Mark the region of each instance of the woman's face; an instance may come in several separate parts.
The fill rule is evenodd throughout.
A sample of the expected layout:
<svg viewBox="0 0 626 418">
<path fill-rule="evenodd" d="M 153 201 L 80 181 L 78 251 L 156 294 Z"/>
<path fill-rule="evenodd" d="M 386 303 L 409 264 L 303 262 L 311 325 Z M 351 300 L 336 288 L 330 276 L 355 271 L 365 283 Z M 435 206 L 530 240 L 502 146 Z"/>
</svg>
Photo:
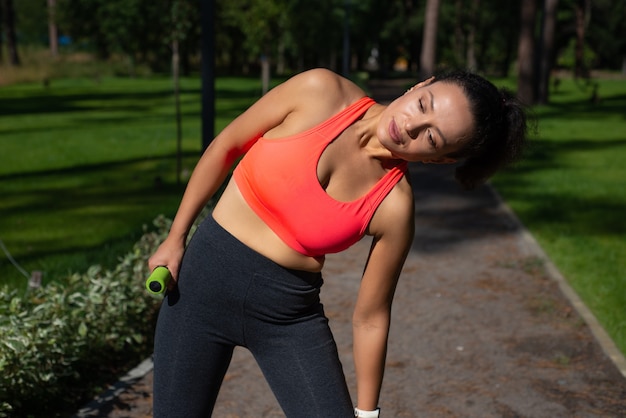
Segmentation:
<svg viewBox="0 0 626 418">
<path fill-rule="evenodd" d="M 451 83 L 439 82 L 430 83 L 424 81 L 402 96 L 393 101 L 383 112 L 377 131 L 379 141 L 396 157 L 408 161 L 418 161 L 436 163 L 450 163 L 456 161 L 446 156 L 462 148 L 464 141 L 471 137 L 474 128 L 474 124 L 468 101 L 461 87 Z"/>
</svg>

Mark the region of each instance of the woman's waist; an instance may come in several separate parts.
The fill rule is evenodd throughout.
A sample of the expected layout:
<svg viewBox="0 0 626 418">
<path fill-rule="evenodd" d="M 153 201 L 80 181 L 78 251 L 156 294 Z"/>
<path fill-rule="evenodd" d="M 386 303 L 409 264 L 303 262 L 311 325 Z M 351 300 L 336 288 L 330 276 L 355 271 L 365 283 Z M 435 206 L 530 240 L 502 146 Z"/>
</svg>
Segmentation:
<svg viewBox="0 0 626 418">
<path fill-rule="evenodd" d="M 239 191 L 235 182 L 231 180 L 218 202 L 213 212 L 213 217 L 222 227 L 245 245 L 285 268 L 305 271 L 320 272 L 324 264 L 325 256 L 311 257 L 300 253 L 288 246 L 249 206 Z"/>
</svg>

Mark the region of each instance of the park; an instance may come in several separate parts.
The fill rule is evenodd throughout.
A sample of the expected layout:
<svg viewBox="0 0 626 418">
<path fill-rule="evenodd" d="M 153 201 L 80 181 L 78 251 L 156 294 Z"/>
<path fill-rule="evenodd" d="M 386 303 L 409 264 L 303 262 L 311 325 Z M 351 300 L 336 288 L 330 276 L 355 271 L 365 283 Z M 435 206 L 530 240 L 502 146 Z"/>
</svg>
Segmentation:
<svg viewBox="0 0 626 418">
<path fill-rule="evenodd" d="M 578 71 L 576 56 L 563 28 L 575 17 L 576 2 L 559 2 L 561 37 L 555 45 L 562 61 L 550 71 L 549 100 L 531 106 L 537 124 L 524 159 L 475 192 L 460 191 L 445 168 L 411 165 L 416 205 L 416 237 L 399 285 L 386 378 L 381 400 L 384 416 L 576 416 L 620 416 L 626 414 L 626 383 L 623 356 L 626 351 L 626 253 L 625 230 L 626 78 L 615 61 Z M 62 44 L 55 59 L 38 40 L 20 47 L 20 66 L 12 65 L 5 54 L 0 70 L 0 264 L 3 274 L 0 307 L 0 416 L 70 416 L 150 355 L 154 322 L 160 299 L 147 294 L 142 286 L 148 273 L 146 261 L 167 232 L 188 178 L 202 151 L 203 82 L 197 56 L 189 52 L 180 79 L 173 83 L 168 52 L 149 57 L 125 48 L 138 48 L 130 43 L 118 47 L 104 60 L 89 42 L 79 48 Z M 216 39 L 217 74 L 214 81 L 215 134 L 263 94 L 262 66 L 254 58 L 260 51 L 251 39 L 279 39 L 291 26 L 251 28 L 251 33 L 237 34 L 223 22 L 237 22 L 235 3 L 217 9 L 227 42 L 240 43 L 247 53 L 235 56 Z M 419 34 L 403 48 L 409 67 L 398 66 L 398 38 L 406 37 L 405 31 L 380 38 L 378 69 L 365 69 L 372 48 L 359 44 L 359 27 L 378 2 L 365 2 L 368 6 L 351 5 L 353 51 L 360 55 L 349 77 L 381 103 L 401 94 L 420 77 L 415 49 Z M 350 310 L 358 287 L 360 262 L 367 256 L 367 243 L 359 243 L 345 255 L 331 257 L 326 268 L 325 304 L 337 336 L 347 377 L 352 373 L 350 348 Z M 250 416 L 264 410 L 267 416 L 282 416 L 253 360 L 240 353 L 241 359 L 230 371 L 214 416 Z M 341 72 L 341 65 L 304 41 L 288 53 L 283 71 L 272 65 L 270 89 L 304 68 L 327 66 Z M 110 415 L 81 416 L 146 416 L 149 412 L 149 372 L 119 397 L 116 406 L 97 404 Z M 519 90 L 519 74 L 512 58 L 499 58 L 508 71 L 495 70 L 496 51 L 484 46 L 482 69 L 496 85 Z M 587 54 L 595 53 L 594 63 L 602 62 L 602 53 L 593 41 L 596 20 L 619 10 L 596 6 L 588 33 Z M 335 25 L 343 28 L 346 2 L 321 2 L 339 15 Z M 416 29 L 423 27 L 424 2 L 411 2 Z M 444 4 L 440 11 L 440 28 L 454 23 L 454 11 Z M 439 56 L 450 62 L 454 52 L 446 42 L 439 41 Z M 179 41 L 187 48 L 198 44 L 199 29 Z M 295 19 L 303 19 L 300 2 L 287 2 Z M 343 32 L 323 34 L 341 48 Z M 245 408 L 236 403 L 243 389 L 250 401 Z M 33 284 L 33 271 L 43 282 Z M 484 19 L 492 17 L 484 4 Z M 425 272 L 427 262 L 438 267 Z"/>
</svg>

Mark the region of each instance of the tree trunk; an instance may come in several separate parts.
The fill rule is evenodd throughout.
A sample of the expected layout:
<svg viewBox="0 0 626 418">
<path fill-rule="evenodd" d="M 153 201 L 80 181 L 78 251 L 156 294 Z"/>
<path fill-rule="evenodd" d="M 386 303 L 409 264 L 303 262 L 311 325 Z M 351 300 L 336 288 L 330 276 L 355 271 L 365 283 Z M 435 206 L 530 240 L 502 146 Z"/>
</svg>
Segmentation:
<svg viewBox="0 0 626 418">
<path fill-rule="evenodd" d="M 277 53 L 276 74 L 281 76 L 285 74 L 286 70 L 285 49 L 285 45 L 283 41 L 279 40 L 277 51 Z"/>
<path fill-rule="evenodd" d="M 518 30 L 514 25 L 510 24 L 507 31 L 505 35 L 506 39 L 506 44 L 504 53 L 503 58 L 500 64 L 500 69 L 499 73 L 501 77 L 505 77 L 509 74 L 511 67 L 512 62 L 514 61 L 517 53 L 518 41 L 519 43 L 518 34 L 519 36 Z M 514 8 L 509 6 L 508 11 L 509 13 L 513 13 L 514 10 L 519 10 L 516 5 Z"/>
<path fill-rule="evenodd" d="M 2 16 L 2 8 L 0 4 L 0 63 L 1 65 L 4 61 L 3 50 L 3 44 L 2 27 L 3 23 Z"/>
<path fill-rule="evenodd" d="M 350 57 L 350 20 L 351 4 L 351 0 L 344 0 L 344 11 L 343 34 L 342 63 L 342 75 L 345 77 L 349 77 L 350 71 L 350 67 L 349 63 Z"/>
<path fill-rule="evenodd" d="M 49 39 L 50 54 L 55 58 L 58 54 L 58 31 L 56 23 L 56 4 L 57 0 L 48 0 L 48 17 Z"/>
<path fill-rule="evenodd" d="M 523 102 L 529 105 L 535 103 L 535 90 L 534 86 L 535 78 L 535 67 L 534 34 L 536 11 L 536 0 L 525 0 L 521 2 L 521 20 L 518 50 L 518 79 L 517 94 L 519 99 Z"/>
<path fill-rule="evenodd" d="M 201 115 L 202 127 L 202 151 L 206 150 L 214 138 L 215 124 L 215 46 L 215 0 L 206 0 L 201 2 L 201 28 L 202 32 L 201 53 L 202 103 Z"/>
<path fill-rule="evenodd" d="M 3 35 L 4 15 L 3 6 L 4 6 L 0 1 L 0 63 L 1 65 L 4 61 L 3 49 L 4 42 Z"/>
<path fill-rule="evenodd" d="M 13 4 L 13 0 L 2 0 L 2 9 L 4 32 L 6 42 L 8 51 L 10 64 L 14 66 L 18 66 L 21 64 L 17 47 L 17 40 L 15 28 L 15 14 Z"/>
<path fill-rule="evenodd" d="M 177 185 L 181 185 L 182 161 L 182 123 L 180 103 L 180 64 L 179 41 L 175 36 L 172 42 L 172 73 L 174 88 L 176 131 L 176 176 Z"/>
<path fill-rule="evenodd" d="M 454 56 L 457 63 L 459 66 L 463 61 L 464 54 L 465 48 L 465 36 L 463 26 L 464 17 L 463 13 L 464 7 L 464 0 L 455 0 L 455 11 L 454 36 L 454 40 L 453 44 L 454 50 Z"/>
<path fill-rule="evenodd" d="M 584 41 L 587 23 L 589 16 L 590 3 L 589 0 L 580 0 L 575 4 L 576 26 L 576 35 L 575 58 L 575 65 L 574 74 L 576 78 L 581 77 L 586 78 L 588 75 L 584 59 Z"/>
<path fill-rule="evenodd" d="M 263 54 L 261 57 L 261 77 L 262 91 L 262 95 L 264 95 L 269 91 L 270 73 L 270 63 L 268 54 Z"/>
<path fill-rule="evenodd" d="M 478 65 L 476 57 L 476 33 L 478 26 L 478 13 L 480 5 L 480 0 L 472 0 L 470 15 L 469 29 L 467 42 L 466 61 L 466 66 L 471 70 L 477 70 Z"/>
<path fill-rule="evenodd" d="M 421 56 L 420 57 L 420 75 L 422 79 L 428 78 L 435 72 L 436 64 L 436 53 L 437 35 L 438 17 L 440 5 L 440 0 L 427 0 L 426 6 L 424 28 L 423 32 Z"/>
<path fill-rule="evenodd" d="M 544 5 L 544 10 L 542 30 L 541 49 L 539 76 L 538 96 L 537 99 L 538 103 L 545 104 L 549 102 L 549 91 L 550 75 L 553 64 L 553 53 L 556 22 L 556 12 L 558 5 L 558 0 L 545 0 Z"/>
</svg>

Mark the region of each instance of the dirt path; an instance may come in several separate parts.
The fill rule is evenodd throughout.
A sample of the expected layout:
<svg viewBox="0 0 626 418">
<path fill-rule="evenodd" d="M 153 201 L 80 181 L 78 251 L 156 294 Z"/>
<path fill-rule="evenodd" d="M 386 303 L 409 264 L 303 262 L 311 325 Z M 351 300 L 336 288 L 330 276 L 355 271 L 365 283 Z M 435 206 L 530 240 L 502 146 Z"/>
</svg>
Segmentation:
<svg viewBox="0 0 626 418">
<path fill-rule="evenodd" d="M 489 186 L 471 193 L 461 191 L 451 179 L 453 166 L 411 166 L 417 211 L 415 240 L 403 272 L 395 300 L 386 375 L 380 403 L 384 417 L 531 417 L 535 418 L 584 417 L 626 417 L 626 379 L 604 351 L 579 313 L 566 298 L 538 249 Z M 354 371 L 352 362 L 350 316 L 369 242 L 363 241 L 343 254 L 328 257 L 322 296 L 338 345 L 351 390 L 354 395 Z M 214 417 L 284 417 L 251 355 L 243 350 L 237 350 L 218 400 Z M 100 407 L 100 411 L 85 412 L 81 416 L 121 417 L 136 418 L 151 416 L 151 371 Z"/>
</svg>

